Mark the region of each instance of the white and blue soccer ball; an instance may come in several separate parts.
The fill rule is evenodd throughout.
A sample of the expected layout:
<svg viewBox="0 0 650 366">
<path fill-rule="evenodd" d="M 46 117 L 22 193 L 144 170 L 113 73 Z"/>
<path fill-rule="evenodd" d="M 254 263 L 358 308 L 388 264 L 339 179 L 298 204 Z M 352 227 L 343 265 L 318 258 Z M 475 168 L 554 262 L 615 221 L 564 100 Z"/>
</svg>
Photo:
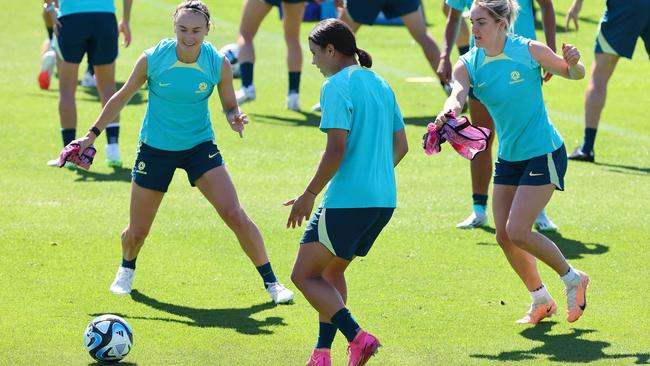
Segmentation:
<svg viewBox="0 0 650 366">
<path fill-rule="evenodd" d="M 225 55 L 229 62 L 230 62 L 234 78 L 240 78 L 241 75 L 240 70 L 240 66 L 238 58 L 238 44 L 234 43 L 223 46 L 220 50 L 220 52 Z"/>
<path fill-rule="evenodd" d="M 92 357 L 99 362 L 117 362 L 123 359 L 130 351 L 133 345 L 133 336 L 131 328 L 124 319 L 116 315 L 111 314 L 107 314 L 96 317 L 88 325 L 84 337 L 84 346 Z"/>
</svg>

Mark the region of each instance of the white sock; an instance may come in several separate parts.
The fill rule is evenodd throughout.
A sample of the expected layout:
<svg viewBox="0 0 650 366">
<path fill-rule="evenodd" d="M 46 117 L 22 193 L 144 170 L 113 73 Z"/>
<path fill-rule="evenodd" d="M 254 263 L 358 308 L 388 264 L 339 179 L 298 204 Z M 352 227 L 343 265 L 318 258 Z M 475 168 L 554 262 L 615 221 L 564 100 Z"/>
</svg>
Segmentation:
<svg viewBox="0 0 650 366">
<path fill-rule="evenodd" d="M 530 294 L 533 301 L 533 303 L 537 304 L 548 303 L 552 299 L 550 294 L 545 286 L 544 287 L 543 283 L 541 288 L 535 291 L 531 291 Z"/>
<path fill-rule="evenodd" d="M 567 287 L 568 286 L 574 286 L 578 284 L 580 280 L 580 275 L 576 272 L 574 268 L 570 266 L 568 273 L 560 277 Z"/>
</svg>

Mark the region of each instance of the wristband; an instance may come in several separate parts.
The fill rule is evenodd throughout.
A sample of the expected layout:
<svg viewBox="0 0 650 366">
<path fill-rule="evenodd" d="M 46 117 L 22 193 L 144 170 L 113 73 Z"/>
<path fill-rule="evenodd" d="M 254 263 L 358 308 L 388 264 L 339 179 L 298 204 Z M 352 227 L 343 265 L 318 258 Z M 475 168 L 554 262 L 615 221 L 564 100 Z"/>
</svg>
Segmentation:
<svg viewBox="0 0 650 366">
<path fill-rule="evenodd" d="M 312 191 L 308 188 L 307 187 L 306 191 L 314 195 L 314 196 L 318 196 L 318 194 Z"/>
<path fill-rule="evenodd" d="M 101 133 L 101 131 L 96 127 L 94 126 L 89 129 L 89 132 L 92 132 L 97 138 Z"/>
</svg>

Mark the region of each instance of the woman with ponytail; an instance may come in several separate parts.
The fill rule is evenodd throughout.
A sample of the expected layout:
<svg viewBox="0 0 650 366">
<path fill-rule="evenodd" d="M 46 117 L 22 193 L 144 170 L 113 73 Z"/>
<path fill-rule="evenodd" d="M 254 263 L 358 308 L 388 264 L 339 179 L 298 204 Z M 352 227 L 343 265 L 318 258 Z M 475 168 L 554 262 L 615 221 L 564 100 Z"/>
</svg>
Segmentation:
<svg viewBox="0 0 650 366">
<path fill-rule="evenodd" d="M 549 118 L 543 101 L 541 68 L 553 74 L 572 80 L 582 79 L 585 74 L 578 49 L 569 44 L 563 45 L 561 55 L 555 54 L 551 48 L 539 42 L 509 33 L 510 25 L 515 22 L 518 5 L 515 0 L 475 0 L 471 8 L 470 15 L 475 46 L 455 64 L 453 74 L 453 90 L 435 121 L 440 127 L 447 121 L 446 114 L 451 112 L 458 114 L 472 84 L 474 94 L 483 103 L 494 120 L 498 139 L 498 158 L 495 164 L 493 199 L 493 213 L 496 229 L 496 239 L 510 264 L 530 293 L 532 304 L 528 312 L 516 323 L 535 324 L 557 312 L 557 305 L 542 281 L 537 265 L 537 258 L 553 269 L 564 282 L 567 299 L 567 320 L 574 323 L 581 317 L 586 307 L 586 291 L 589 281 L 588 274 L 573 268 L 553 241 L 539 233 L 531 231 L 535 219 L 551 198 L 555 190 L 563 191 L 567 162 L 566 152 L 563 140 Z"/>
<path fill-rule="evenodd" d="M 326 78 L 321 90 L 322 115 L 320 129 L 327 134 L 327 146 L 315 174 L 301 195 L 285 203 L 293 206 L 286 226 L 294 228 L 310 217 L 316 197 L 329 184 L 319 208 L 315 211 L 305 230 L 292 274 L 292 280 L 319 314 L 319 337 L 307 365 L 331 365 L 330 350 L 336 331 L 340 330 L 349 341 L 349 365 L 364 365 L 380 345 L 378 339 L 361 328 L 346 307 L 347 290 L 344 272 L 354 257 L 366 255 L 383 228 L 389 221 L 396 206 L 396 193 L 394 168 L 406 154 L 408 149 L 402 116 L 393 92 L 385 80 L 370 70 L 372 59 L 368 53 L 357 47 L 354 32 L 340 20 L 328 19 L 319 23 L 309 34 L 309 47 L 313 56 L 312 62 Z"/>
</svg>

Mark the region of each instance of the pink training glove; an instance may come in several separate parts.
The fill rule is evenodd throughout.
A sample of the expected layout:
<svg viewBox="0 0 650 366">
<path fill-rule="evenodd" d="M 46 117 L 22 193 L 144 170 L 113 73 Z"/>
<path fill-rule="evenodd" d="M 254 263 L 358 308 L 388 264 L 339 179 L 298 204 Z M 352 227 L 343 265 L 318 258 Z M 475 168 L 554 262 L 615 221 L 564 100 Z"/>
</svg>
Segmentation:
<svg viewBox="0 0 650 366">
<path fill-rule="evenodd" d="M 441 136 L 439 127 L 433 123 L 429 123 L 427 127 L 427 133 L 425 133 L 423 137 L 422 146 L 424 150 L 427 155 L 431 155 L 439 153 L 441 150 L 441 144 L 445 142 L 445 139 Z"/>
<path fill-rule="evenodd" d="M 82 169 L 89 170 L 90 167 L 94 159 L 96 152 L 96 150 L 92 145 L 85 149 L 81 156 L 78 154 L 80 147 L 80 145 L 76 143 L 70 143 L 64 148 L 60 154 L 59 159 L 59 167 L 63 167 L 66 162 L 70 162 L 77 166 L 81 167 Z"/>
</svg>

